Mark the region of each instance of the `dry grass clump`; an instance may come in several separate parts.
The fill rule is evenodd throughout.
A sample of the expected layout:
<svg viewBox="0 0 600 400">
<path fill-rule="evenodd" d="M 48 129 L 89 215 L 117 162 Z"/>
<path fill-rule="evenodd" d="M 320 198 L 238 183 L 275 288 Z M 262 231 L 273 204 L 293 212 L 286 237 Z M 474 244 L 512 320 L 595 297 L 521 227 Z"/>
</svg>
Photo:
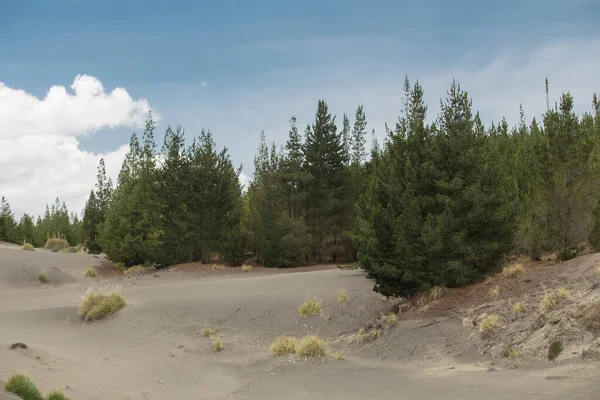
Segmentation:
<svg viewBox="0 0 600 400">
<path fill-rule="evenodd" d="M 241 271 L 244 272 L 248 272 L 252 271 L 253 267 L 250 265 L 242 265 L 241 267 Z"/>
<path fill-rule="evenodd" d="M 338 302 L 339 302 L 343 304 L 348 300 L 348 297 L 345 291 L 344 290 L 340 290 L 337 292 L 337 296 Z"/>
<path fill-rule="evenodd" d="M 364 328 L 360 328 L 358 332 L 358 336 L 357 338 L 359 343 L 369 342 L 374 340 L 378 338 L 379 334 L 379 331 L 375 329 L 365 330 Z"/>
<path fill-rule="evenodd" d="M 212 333 L 212 330 L 209 328 L 205 328 L 202 332 L 202 336 L 207 339 L 211 337 Z"/>
<path fill-rule="evenodd" d="M 569 291 L 565 288 L 560 288 L 557 290 L 557 294 L 556 294 L 558 301 L 566 300 L 569 296 Z"/>
<path fill-rule="evenodd" d="M 90 266 L 84 273 L 83 277 L 97 277 L 97 272 L 93 266 Z"/>
<path fill-rule="evenodd" d="M 124 271 L 124 275 L 128 276 L 136 274 L 143 272 L 146 268 L 142 265 L 136 265 L 129 268 Z"/>
<path fill-rule="evenodd" d="M 517 357 L 517 351 L 511 346 L 510 346 L 502 352 L 502 358 L 509 358 L 513 359 Z"/>
<path fill-rule="evenodd" d="M 499 286 L 495 285 L 497 286 L 495 286 L 489 290 L 489 295 L 491 298 L 495 298 L 499 296 L 500 290 Z"/>
<path fill-rule="evenodd" d="M 498 315 L 496 314 L 491 314 L 493 315 L 488 315 L 483 318 L 480 323 L 480 332 L 487 333 L 491 332 L 498 328 L 500 319 Z"/>
<path fill-rule="evenodd" d="M 60 390 L 56 389 L 55 389 L 47 395 L 46 400 L 71 400 L 66 396 L 65 396 L 64 392 Z"/>
<path fill-rule="evenodd" d="M 552 310 L 561 302 L 565 300 L 569 297 L 569 292 L 566 288 L 561 288 L 554 292 L 545 290 L 545 293 L 540 303 L 540 307 L 544 312 L 548 312 Z"/>
<path fill-rule="evenodd" d="M 81 297 L 82 301 L 79 310 L 79 315 L 85 320 L 98 320 L 115 313 L 124 307 L 126 303 L 120 292 L 120 285 L 107 285 L 105 286 L 91 287 L 86 291 L 85 295 Z"/>
<path fill-rule="evenodd" d="M 284 356 L 290 354 L 295 354 L 298 344 L 297 338 L 284 335 L 277 338 L 270 348 L 272 353 L 276 356 Z"/>
<path fill-rule="evenodd" d="M 22 373 L 14 373 L 8 380 L 5 385 L 4 390 L 7 392 L 15 394 L 22 398 L 24 400 L 44 400 L 41 394 L 37 388 L 35 384 L 26 374 Z"/>
<path fill-rule="evenodd" d="M 520 264 L 514 264 L 516 265 L 512 265 L 504 267 L 502 273 L 505 277 L 510 278 L 514 278 L 519 276 L 523 274 L 524 272 L 523 266 Z"/>
<path fill-rule="evenodd" d="M 335 358 L 337 361 L 341 361 L 345 360 L 345 357 L 343 352 L 339 352 L 335 354 Z"/>
<path fill-rule="evenodd" d="M 595 266 L 595 273 L 596 277 L 599 277 L 600 279 L 600 262 L 597 262 Z"/>
<path fill-rule="evenodd" d="M 582 323 L 584 328 L 589 331 L 595 334 L 600 334 L 600 299 L 593 302 L 584 306 L 582 316 Z"/>
<path fill-rule="evenodd" d="M 27 243 L 27 242 L 23 244 L 22 249 L 22 250 L 29 251 L 35 251 L 35 247 L 30 243 Z"/>
<path fill-rule="evenodd" d="M 214 343 L 213 342 L 213 347 L 214 351 L 218 352 L 222 351 L 224 347 L 223 343 L 221 339 L 216 339 Z"/>
<path fill-rule="evenodd" d="M 397 315 L 394 313 L 389 313 L 391 314 L 384 315 L 383 318 L 385 319 L 385 323 L 384 325 L 385 329 L 389 329 L 393 327 L 397 324 Z"/>
<path fill-rule="evenodd" d="M 514 315 L 516 315 L 524 312 L 526 307 L 524 302 L 518 302 L 514 304 L 512 308 L 513 310 Z"/>
<path fill-rule="evenodd" d="M 226 268 L 222 265 L 218 264 L 212 264 L 211 266 L 211 270 L 216 271 L 221 271 L 225 269 Z"/>
<path fill-rule="evenodd" d="M 304 337 L 303 337 L 297 346 L 296 353 L 300 356 L 306 358 L 325 357 L 327 352 L 323 340 L 318 337 L 314 335 L 309 335 Z"/>
<path fill-rule="evenodd" d="M 78 248 L 73 246 L 68 246 L 70 247 L 65 248 L 59 251 L 62 253 L 66 253 L 75 254 L 77 253 L 79 249 Z"/>
<path fill-rule="evenodd" d="M 49 249 L 53 252 L 58 252 L 65 249 L 69 247 L 69 243 L 66 239 L 58 238 L 51 238 L 46 241 L 44 248 Z"/>
<path fill-rule="evenodd" d="M 316 316 L 321 315 L 322 311 L 322 304 L 321 306 L 322 301 L 315 296 L 313 299 L 305 301 L 306 302 L 302 303 L 298 310 L 301 316 L 305 318 L 311 316 Z"/>
<path fill-rule="evenodd" d="M 46 273 L 45 272 L 41 272 L 43 273 L 38 274 L 38 279 L 40 283 L 47 283 L 48 281 L 48 277 Z"/>
</svg>

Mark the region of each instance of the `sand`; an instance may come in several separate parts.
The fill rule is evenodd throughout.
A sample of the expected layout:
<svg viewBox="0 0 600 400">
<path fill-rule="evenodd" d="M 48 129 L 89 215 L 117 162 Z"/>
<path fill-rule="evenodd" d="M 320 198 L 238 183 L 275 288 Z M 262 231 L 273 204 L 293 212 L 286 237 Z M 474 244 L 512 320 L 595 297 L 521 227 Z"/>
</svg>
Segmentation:
<svg viewBox="0 0 600 400">
<path fill-rule="evenodd" d="M 247 274 L 231 269 L 211 272 L 208 267 L 150 271 L 130 278 L 113 273 L 94 278 L 81 277 L 90 264 L 106 270 L 106 260 L 89 255 L 52 253 L 47 251 L 26 252 L 12 246 L 0 246 L 0 379 L 6 380 L 15 370 L 28 373 L 43 393 L 61 387 L 71 399 L 282 399 L 465 399 L 595 399 L 600 388 L 598 362 L 569 360 L 555 363 L 538 361 L 511 367 L 483 354 L 471 338 L 471 331 L 455 318 L 442 315 L 404 319 L 372 343 L 348 343 L 343 339 L 391 308 L 391 304 L 372 291 L 373 281 L 366 279 L 362 271 L 344 271 L 329 267 L 293 270 L 301 273 L 288 273 L 257 268 Z M 118 283 L 128 305 L 107 320 L 84 323 L 76 316 L 80 298 L 90 284 Z M 311 333 L 324 338 L 331 353 L 344 351 L 345 361 L 337 361 L 332 357 L 314 360 L 299 360 L 294 357 L 272 357 L 268 347 L 279 334 L 302 336 Z M 323 301 L 323 315 L 304 319 L 298 316 L 298 305 L 314 295 Z M 201 334 L 204 328 L 217 329 L 224 348 L 219 353 L 213 350 L 214 338 L 206 339 Z M 336 300 L 339 288 L 347 292 L 349 299 L 343 306 Z M 9 345 L 15 342 L 25 342 L 29 348 L 10 350 Z M 50 280 L 45 285 L 39 282 L 36 275 L 44 271 Z"/>
</svg>

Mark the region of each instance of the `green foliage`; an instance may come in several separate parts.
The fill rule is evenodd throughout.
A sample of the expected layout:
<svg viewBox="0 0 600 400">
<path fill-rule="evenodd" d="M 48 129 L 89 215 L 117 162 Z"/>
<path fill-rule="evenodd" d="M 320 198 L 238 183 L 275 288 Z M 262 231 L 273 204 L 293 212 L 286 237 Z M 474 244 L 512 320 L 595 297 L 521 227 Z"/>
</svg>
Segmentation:
<svg viewBox="0 0 600 400">
<path fill-rule="evenodd" d="M 6 383 L 4 389 L 7 392 L 16 394 L 24 400 L 44 400 L 41 394 L 37 388 L 34 382 L 26 375 L 22 373 L 16 373 L 11 376 Z"/>
<path fill-rule="evenodd" d="M 30 243 L 24 243 L 22 247 L 23 250 L 30 251 L 35 251 L 35 247 Z"/>
<path fill-rule="evenodd" d="M 51 392 L 47 394 L 45 400 L 70 400 L 64 393 L 63 391 L 54 389 L 52 392 Z"/>
<path fill-rule="evenodd" d="M 563 345 L 561 341 L 555 341 L 550 344 L 548 352 L 548 359 L 549 361 L 553 361 L 562 353 L 563 349 Z"/>
</svg>

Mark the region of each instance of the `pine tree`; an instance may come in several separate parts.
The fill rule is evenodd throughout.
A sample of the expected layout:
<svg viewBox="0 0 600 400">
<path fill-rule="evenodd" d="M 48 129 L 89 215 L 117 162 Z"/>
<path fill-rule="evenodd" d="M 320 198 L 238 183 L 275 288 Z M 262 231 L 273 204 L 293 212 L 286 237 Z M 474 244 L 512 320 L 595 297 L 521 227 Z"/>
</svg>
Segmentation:
<svg viewBox="0 0 600 400">
<path fill-rule="evenodd" d="M 9 203 L 3 195 L 0 200 L 0 241 L 14 242 L 17 240 L 16 235 L 16 225 L 13 212 L 12 211 Z"/>
<path fill-rule="evenodd" d="M 352 146 L 351 153 L 351 163 L 354 167 L 362 165 L 366 159 L 366 151 L 365 147 L 366 143 L 366 136 L 367 132 L 366 128 L 367 124 L 366 117 L 362 105 L 359 105 L 356 111 L 354 126 L 352 132 L 352 138 L 351 142 Z"/>
</svg>

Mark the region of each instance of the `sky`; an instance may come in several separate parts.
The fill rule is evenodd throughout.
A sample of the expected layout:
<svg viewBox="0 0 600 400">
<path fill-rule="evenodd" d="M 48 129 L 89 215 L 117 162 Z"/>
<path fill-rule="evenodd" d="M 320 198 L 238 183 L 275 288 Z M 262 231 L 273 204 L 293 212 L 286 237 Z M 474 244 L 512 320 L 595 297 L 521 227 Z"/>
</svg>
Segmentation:
<svg viewBox="0 0 600 400">
<path fill-rule="evenodd" d="M 98 160 L 104 157 L 109 175 L 116 179 L 132 132 L 141 133 L 148 110 L 157 118 L 156 139 L 160 146 L 166 126 L 181 124 L 189 140 L 203 129 L 211 130 L 219 148 L 227 147 L 235 166 L 243 165 L 241 180 L 245 184 L 253 172 L 253 160 L 262 130 L 269 140 L 283 145 L 287 137 L 290 117 L 295 114 L 301 127 L 313 122 L 318 99 L 325 99 L 340 126 L 344 112 L 352 117 L 359 103 L 365 107 L 369 130 L 374 129 L 380 142 L 385 136 L 385 124 L 393 125 L 401 113 L 403 77 L 424 86 L 429 119 L 434 120 L 453 78 L 468 92 L 486 125 L 505 117 L 511 126 L 517 123 L 520 103 L 528 120 L 545 110 L 544 78 L 549 78 L 551 102 L 558 101 L 562 92 L 571 91 L 579 114 L 591 109 L 592 93 L 600 91 L 600 0 L 507 0 L 501 1 L 433 0 L 287 0 L 155 1 L 127 0 L 0 0 L 0 196 L 6 196 L 17 218 L 25 212 L 38 216 L 58 196 L 71 210 L 80 212 L 95 182 Z"/>
</svg>

